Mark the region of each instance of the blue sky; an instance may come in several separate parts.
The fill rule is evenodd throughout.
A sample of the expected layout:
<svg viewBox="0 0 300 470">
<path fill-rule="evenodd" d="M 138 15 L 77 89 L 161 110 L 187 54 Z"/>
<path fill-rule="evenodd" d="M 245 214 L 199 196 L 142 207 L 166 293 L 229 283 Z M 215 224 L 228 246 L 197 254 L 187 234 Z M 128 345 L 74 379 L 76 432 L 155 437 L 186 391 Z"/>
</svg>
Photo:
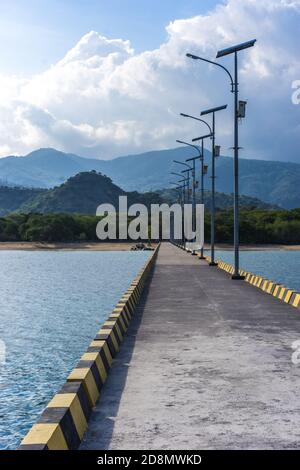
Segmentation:
<svg viewBox="0 0 300 470">
<path fill-rule="evenodd" d="M 23 155 L 41 147 L 51 147 L 89 157 L 107 159 L 117 156 L 176 146 L 176 139 L 189 140 L 200 135 L 199 123 L 178 117 L 180 112 L 199 116 L 200 110 L 227 103 L 229 109 L 217 119 L 217 143 L 221 145 L 223 154 L 231 155 L 233 102 L 227 76 L 213 67 L 186 58 L 186 53 L 191 52 L 211 59 L 215 58 L 217 50 L 254 38 L 258 41 L 253 49 L 241 52 L 239 57 L 240 83 L 240 98 L 247 100 L 247 116 L 240 126 L 241 157 L 271 160 L 300 161 L 300 106 L 292 103 L 292 84 L 300 82 L 300 60 L 298 43 L 300 20 L 300 0 L 97 0 L 0 0 L 0 157 L 11 155 Z M 219 60 L 233 70 L 232 56 Z"/>
<path fill-rule="evenodd" d="M 134 49 L 138 52 L 158 47 L 166 38 L 165 28 L 168 23 L 178 18 L 187 18 L 207 12 L 219 2 L 214 0 L 48 0 L 0 0 L 0 72 L 5 73 L 26 75 L 41 71 L 57 61 L 85 34 L 90 30 L 94 30 L 109 38 L 125 38 L 130 40 Z"/>
</svg>

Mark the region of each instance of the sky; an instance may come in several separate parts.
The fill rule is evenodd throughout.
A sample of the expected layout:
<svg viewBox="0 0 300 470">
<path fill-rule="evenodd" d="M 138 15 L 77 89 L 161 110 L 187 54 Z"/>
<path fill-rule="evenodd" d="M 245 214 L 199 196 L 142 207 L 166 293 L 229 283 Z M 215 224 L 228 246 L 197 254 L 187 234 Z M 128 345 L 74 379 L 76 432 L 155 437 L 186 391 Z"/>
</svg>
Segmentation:
<svg viewBox="0 0 300 470">
<path fill-rule="evenodd" d="M 300 106 L 292 103 L 292 83 L 300 78 L 300 57 L 297 44 L 300 30 L 300 0 L 163 0 L 50 0 L 0 0 L 0 157 L 26 154 L 39 147 L 52 147 L 84 156 L 105 159 L 149 150 L 175 147 L 175 139 L 189 140 L 207 131 L 196 122 L 181 118 L 178 113 L 183 112 L 199 116 L 201 109 L 228 103 L 228 110 L 217 115 L 217 143 L 221 145 L 223 154 L 231 155 L 233 118 L 233 97 L 227 77 L 220 69 L 187 59 L 185 55 L 188 51 L 214 60 L 218 49 L 254 38 L 258 40 L 254 48 L 241 53 L 239 59 L 240 99 L 247 99 L 247 118 L 240 123 L 241 157 L 300 162 L 299 148 L 300 138 Z M 219 61 L 232 70 L 232 56 Z"/>
</svg>

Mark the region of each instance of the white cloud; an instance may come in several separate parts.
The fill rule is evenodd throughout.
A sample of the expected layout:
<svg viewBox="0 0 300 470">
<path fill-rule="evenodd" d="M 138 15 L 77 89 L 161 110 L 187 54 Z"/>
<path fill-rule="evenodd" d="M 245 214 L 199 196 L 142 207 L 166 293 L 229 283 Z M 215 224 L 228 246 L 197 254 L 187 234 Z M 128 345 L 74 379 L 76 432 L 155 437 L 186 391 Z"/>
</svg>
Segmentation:
<svg viewBox="0 0 300 470">
<path fill-rule="evenodd" d="M 240 97 L 248 99 L 248 117 L 241 127 L 241 144 L 245 149 L 243 154 L 257 158 L 273 158 L 297 161 L 299 144 L 299 124 L 300 108 L 291 104 L 292 81 L 300 78 L 300 59 L 295 38 L 298 33 L 300 17 L 300 0 L 229 0 L 226 4 L 218 6 L 208 14 L 170 23 L 167 27 L 168 39 L 157 49 L 136 54 L 128 40 L 108 39 L 93 31 L 87 34 L 57 63 L 43 73 L 26 80 L 15 77 L 0 77 L 0 155 L 22 154 L 41 146 L 51 146 L 83 155 L 104 158 L 127 153 L 173 146 L 176 138 L 190 139 L 205 130 L 193 122 L 177 117 L 180 111 L 198 114 L 201 108 L 228 102 L 231 111 L 232 97 L 226 75 L 220 70 L 203 63 L 188 60 L 185 56 L 186 52 L 193 52 L 213 59 L 217 50 L 235 43 L 256 37 L 258 41 L 256 47 L 240 54 Z M 217 116 L 218 141 L 223 147 L 223 153 L 232 145 L 232 116 L 231 112 Z M 232 57 L 223 60 L 222 64 L 232 67 Z"/>
</svg>

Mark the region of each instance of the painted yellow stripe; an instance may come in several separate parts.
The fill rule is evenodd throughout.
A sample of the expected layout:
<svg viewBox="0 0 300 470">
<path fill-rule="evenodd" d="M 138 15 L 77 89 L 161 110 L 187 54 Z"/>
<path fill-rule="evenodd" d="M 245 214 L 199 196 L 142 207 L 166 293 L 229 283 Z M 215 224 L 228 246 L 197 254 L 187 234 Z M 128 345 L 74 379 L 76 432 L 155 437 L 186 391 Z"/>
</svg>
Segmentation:
<svg viewBox="0 0 300 470">
<path fill-rule="evenodd" d="M 281 287 L 279 294 L 278 293 L 278 298 L 282 300 L 284 296 L 285 296 L 288 290 L 287 288 L 283 287 L 282 289 Z"/>
<path fill-rule="evenodd" d="M 106 326 L 109 327 L 111 326 L 112 327 L 116 329 L 117 331 L 118 336 L 119 336 L 121 342 L 123 339 L 123 335 L 116 321 L 106 321 L 103 325 L 104 330 Z"/>
<path fill-rule="evenodd" d="M 68 450 L 68 447 L 66 441 L 59 425 L 60 424 L 44 423 L 36 423 L 31 429 L 22 441 L 21 445 L 33 445 L 42 444 L 47 445 L 49 450 Z"/>
<path fill-rule="evenodd" d="M 289 303 L 293 294 L 293 290 L 289 289 L 287 290 L 289 291 L 287 291 L 283 300 L 285 301 L 283 302 Z"/>
<path fill-rule="evenodd" d="M 294 299 L 292 304 L 294 307 L 298 307 L 300 302 L 300 294 L 296 294 L 295 299 Z"/>
<path fill-rule="evenodd" d="M 94 340 L 90 343 L 90 347 L 99 347 L 99 346 L 103 348 L 107 361 L 110 367 L 111 367 L 113 359 L 110 352 L 109 348 L 107 344 L 104 340 Z"/>
<path fill-rule="evenodd" d="M 274 283 L 270 281 L 268 286 L 267 290 L 268 294 L 269 292 L 270 294 L 273 287 Z"/>
<path fill-rule="evenodd" d="M 274 290 L 272 295 L 275 297 L 279 297 L 280 292 L 283 286 L 281 285 L 276 285 L 275 289 Z"/>
<path fill-rule="evenodd" d="M 105 369 L 104 365 L 99 352 L 88 352 L 84 354 L 83 354 L 81 358 L 81 360 L 91 360 L 95 361 L 101 378 L 102 383 L 104 383 L 106 381 L 107 377 L 107 373 Z"/>
<path fill-rule="evenodd" d="M 78 381 L 82 381 L 88 397 L 91 404 L 94 407 L 100 395 L 99 391 L 90 368 L 74 368 L 67 379 L 68 382 Z"/>
<path fill-rule="evenodd" d="M 127 325 L 125 325 L 125 320 L 124 322 L 123 314 L 121 313 L 112 313 L 110 317 L 115 319 L 119 321 L 120 321 L 122 328 L 122 329 L 126 331 L 127 329 Z"/>
<path fill-rule="evenodd" d="M 76 428 L 79 438 L 82 439 L 85 432 L 87 428 L 87 424 L 78 396 L 74 393 L 68 393 L 64 394 L 58 394 L 54 396 L 47 406 L 47 408 L 58 408 L 63 407 L 69 408 L 73 419 L 74 424 Z"/>
<path fill-rule="evenodd" d="M 114 347 L 117 352 L 119 351 L 119 345 L 117 341 L 113 331 L 110 329 L 101 328 L 98 332 L 97 334 L 101 335 L 102 334 L 109 334 L 112 340 Z"/>
</svg>

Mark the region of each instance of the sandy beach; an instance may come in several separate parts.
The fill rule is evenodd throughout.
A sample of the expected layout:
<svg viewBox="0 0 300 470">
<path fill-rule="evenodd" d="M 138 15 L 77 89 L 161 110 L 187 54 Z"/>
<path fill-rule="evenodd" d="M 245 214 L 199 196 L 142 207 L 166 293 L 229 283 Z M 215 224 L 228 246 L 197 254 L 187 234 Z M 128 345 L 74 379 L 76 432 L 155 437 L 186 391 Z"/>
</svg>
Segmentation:
<svg viewBox="0 0 300 470">
<path fill-rule="evenodd" d="M 77 250 L 100 251 L 128 251 L 137 244 L 133 242 L 131 243 L 126 242 L 122 243 L 117 242 L 97 243 L 52 243 L 30 242 L 0 242 L 0 250 L 26 250 L 30 251 L 43 250 Z"/>
<path fill-rule="evenodd" d="M 0 250 L 26 250 L 30 251 L 43 250 L 77 250 L 100 251 L 128 251 L 137 244 L 134 242 L 122 242 L 90 243 L 53 243 L 31 242 L 0 242 Z M 240 251 L 267 251 L 277 250 L 286 251 L 291 251 L 300 250 L 300 245 L 272 245 L 240 245 Z M 228 244 L 216 244 L 215 249 L 218 250 L 224 250 L 229 251 L 233 250 L 233 246 Z M 210 250 L 210 245 L 205 243 L 205 249 Z M 151 246 L 156 247 L 155 242 Z"/>
</svg>

